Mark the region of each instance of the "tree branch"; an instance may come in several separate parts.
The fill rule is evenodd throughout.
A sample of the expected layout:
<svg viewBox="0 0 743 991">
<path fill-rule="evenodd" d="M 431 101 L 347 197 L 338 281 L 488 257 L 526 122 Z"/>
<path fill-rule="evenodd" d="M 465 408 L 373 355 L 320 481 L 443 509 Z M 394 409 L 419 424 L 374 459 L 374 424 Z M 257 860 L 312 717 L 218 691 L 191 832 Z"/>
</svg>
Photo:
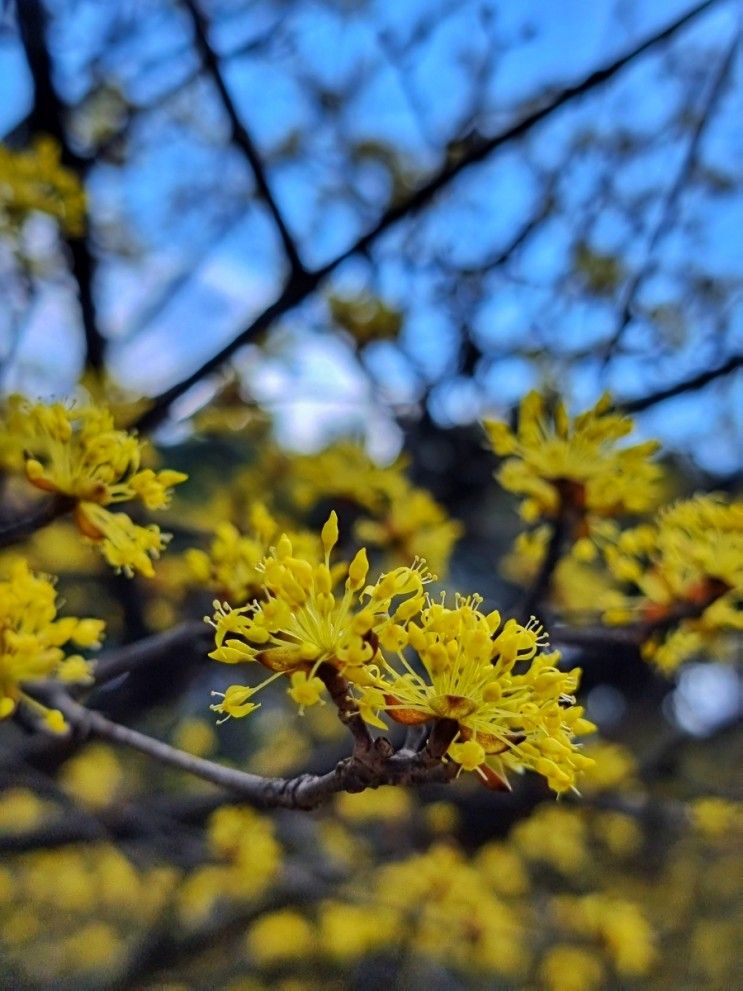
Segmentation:
<svg viewBox="0 0 743 991">
<path fill-rule="evenodd" d="M 562 555 L 564 545 L 568 536 L 569 524 L 564 512 L 560 514 L 553 523 L 549 542 L 537 573 L 531 585 L 527 591 L 517 612 L 520 623 L 528 621 L 549 593 L 554 573 Z"/>
<path fill-rule="evenodd" d="M 247 343 L 255 340 L 280 317 L 303 301 L 342 263 L 354 255 L 368 250 L 380 236 L 400 221 L 417 213 L 462 172 L 485 159 L 497 149 L 525 135 L 555 112 L 608 81 L 636 59 L 672 37 L 690 22 L 715 4 L 718 0 L 705 0 L 660 31 L 655 33 L 616 59 L 586 76 L 579 82 L 560 90 L 541 106 L 506 128 L 490 136 L 473 138 L 464 154 L 454 160 L 444 162 L 439 170 L 408 197 L 391 205 L 371 228 L 348 248 L 323 266 L 310 272 L 296 272 L 291 275 L 277 299 L 226 345 L 192 373 L 153 399 L 152 404 L 135 425 L 142 431 L 151 430 L 165 418 L 171 404 L 205 376 L 222 365 L 238 349 Z"/>
<path fill-rule="evenodd" d="M 354 756 L 341 761 L 333 770 L 321 775 L 303 774 L 291 779 L 265 777 L 223 766 L 187 753 L 146 735 L 118 724 L 76 702 L 56 684 L 45 686 L 29 686 L 47 704 L 60 710 L 70 724 L 82 734 L 89 733 L 116 744 L 133 749 L 167 765 L 194 775 L 241 796 L 248 801 L 264 807 L 309 810 L 327 801 L 339 792 L 357 792 L 387 784 L 409 785 L 450 780 L 458 768 L 453 762 L 443 763 L 439 757 L 426 752 L 412 757 L 389 752 L 389 744 L 377 746 L 362 760 Z"/>
<path fill-rule="evenodd" d="M 151 664 L 163 656 L 183 646 L 190 645 L 199 640 L 209 641 L 211 630 L 202 622 L 186 622 L 169 630 L 136 641 L 120 648 L 106 652 L 97 660 L 94 673 L 94 683 L 96 687 L 104 685 L 122 675 Z"/>
<path fill-rule="evenodd" d="M 59 496 L 45 501 L 41 506 L 29 515 L 6 524 L 0 523 L 0 549 L 21 542 L 71 510 L 75 504 L 75 500 L 63 496 Z"/>
<path fill-rule="evenodd" d="M 733 65 L 741 34 L 737 30 L 727 48 L 712 81 L 709 91 L 699 112 L 697 121 L 691 132 L 691 136 L 677 175 L 664 197 L 657 222 L 648 239 L 644 250 L 645 262 L 628 281 L 624 288 L 618 321 L 614 331 L 604 347 L 603 363 L 607 363 L 618 346 L 626 329 L 633 317 L 634 303 L 642 286 L 655 269 L 651 259 L 659 242 L 671 228 L 677 216 L 676 206 L 682 192 L 692 174 L 697 161 L 700 146 L 705 130 L 713 118 L 714 113 Z"/>
<path fill-rule="evenodd" d="M 348 682 L 331 664 L 323 663 L 318 669 L 317 676 L 321 679 L 337 709 L 340 721 L 348 728 L 354 740 L 354 756 L 360 758 L 373 750 L 374 741 L 366 724 L 363 720 L 354 701 L 348 691 Z"/>
<path fill-rule="evenodd" d="M 700 389 L 711 382 L 734 372 L 743 365 L 743 354 L 737 354 L 731 356 L 728 360 L 718 367 L 710 369 L 639 398 L 616 404 L 624 411 L 631 414 L 638 413 L 666 400 L 682 394 Z"/>
<path fill-rule="evenodd" d="M 48 29 L 48 17 L 41 0 L 24 0 L 16 6 L 20 34 L 34 86 L 34 101 L 29 120 L 33 132 L 50 134 L 59 144 L 62 152 L 62 162 L 82 177 L 87 161 L 76 154 L 69 144 L 64 124 L 65 110 L 53 83 L 52 66 L 47 39 Z M 80 236 L 66 236 L 65 241 L 69 252 L 72 274 L 77 286 L 82 321 L 86 345 L 86 363 L 98 371 L 104 367 L 105 341 L 99 330 L 93 288 L 96 261 L 91 251 L 87 233 Z"/>
<path fill-rule="evenodd" d="M 204 68 L 217 89 L 221 103 L 229 121 L 231 141 L 243 154 L 250 164 L 259 196 L 270 212 L 293 272 L 303 271 L 304 267 L 300 258 L 297 247 L 270 188 L 262 159 L 246 127 L 241 120 L 234 102 L 225 82 L 217 55 L 210 43 L 208 35 L 208 21 L 199 8 L 197 0 L 181 0 L 193 24 L 196 47 Z"/>
</svg>

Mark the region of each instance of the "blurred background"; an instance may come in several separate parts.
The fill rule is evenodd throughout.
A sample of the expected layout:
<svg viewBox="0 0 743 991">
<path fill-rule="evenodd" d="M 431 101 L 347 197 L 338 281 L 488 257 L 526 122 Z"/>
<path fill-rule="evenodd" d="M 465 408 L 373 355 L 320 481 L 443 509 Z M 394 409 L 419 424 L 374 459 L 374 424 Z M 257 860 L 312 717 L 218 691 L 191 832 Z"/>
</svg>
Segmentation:
<svg viewBox="0 0 743 991">
<path fill-rule="evenodd" d="M 0 132 L 4 148 L 19 152 L 47 134 L 87 194 L 79 225 L 40 211 L 18 223 L 0 207 L 0 389 L 41 399 L 71 395 L 83 376 L 94 396 L 107 391 L 160 446 L 168 465 L 190 471 L 193 483 L 167 521 L 175 562 L 227 511 L 213 490 L 244 468 L 229 511 L 283 480 L 331 471 L 332 461 L 302 462 L 349 438 L 372 464 L 389 467 L 402 454 L 411 483 L 426 490 L 461 527 L 449 567 L 452 586 L 508 609 L 520 599 L 518 570 L 497 567 L 520 528 L 513 498 L 497 489 L 480 422 L 485 415 L 512 420 L 520 398 L 533 387 L 564 396 L 572 411 L 589 407 L 607 388 L 636 419 L 638 437 L 662 440 L 668 498 L 704 491 L 739 492 L 743 445 L 743 230 L 740 11 L 735 3 L 623 0 L 506 3 L 481 0 L 8 0 L 0 6 Z M 386 959 L 370 937 L 355 954 L 331 950 L 352 937 L 324 920 L 322 964 L 309 968 L 255 948 L 309 939 L 295 917 L 246 938 L 246 927 L 263 912 L 243 889 L 221 906 L 204 879 L 173 895 L 203 857 L 212 814 L 219 801 L 101 751 L 71 772 L 87 750 L 13 736 L 7 745 L 22 757 L 29 781 L 5 775 L 8 854 L 98 857 L 48 821 L 51 809 L 24 810 L 20 787 L 58 803 L 38 782 L 53 780 L 91 813 L 122 862 L 86 866 L 93 888 L 124 886 L 133 913 L 156 868 L 162 890 L 136 935 L 88 935 L 100 954 L 78 970 L 80 944 L 27 965 L 53 898 L 56 861 L 8 869 L 51 889 L 11 929 L 7 987 L 187 987 L 344 987 L 547 987 L 567 991 L 604 987 L 732 988 L 735 974 L 724 852 L 716 851 L 718 903 L 701 875 L 722 830 L 683 835 L 665 863 L 658 845 L 679 831 L 680 803 L 708 793 L 730 799 L 739 746 L 740 680 L 734 664 L 699 659 L 670 684 L 631 652 L 584 657 L 587 707 L 611 745 L 617 775 L 595 788 L 652 782 L 663 798 L 596 802 L 595 820 L 547 821 L 538 837 L 581 834 L 582 852 L 559 852 L 497 896 L 514 900 L 498 954 L 514 938 L 534 946 L 524 913 L 588 864 L 593 843 L 609 858 L 589 883 L 647 908 L 665 964 L 624 971 L 611 956 L 612 936 L 596 937 L 610 963 L 513 961 L 497 970 Z M 495 844 L 476 871 L 516 877 L 531 842 L 508 832 L 547 797 L 532 784 L 510 795 L 432 789 L 422 803 L 329 813 L 309 827 L 277 817 L 280 840 L 306 870 L 308 843 L 323 847 L 322 897 L 339 892 L 363 863 L 369 869 L 449 834 L 474 858 L 482 843 Z M 207 692 L 228 682 L 203 664 L 204 644 L 195 636 L 153 674 L 133 676 L 97 693 L 96 706 L 185 746 L 270 773 L 327 766 L 341 744 L 320 718 L 295 738 L 284 729 L 280 708 L 258 731 L 237 722 L 213 730 Z M 91 586 L 109 621 L 109 642 L 123 645 L 210 608 L 164 560 L 155 585 L 105 574 L 78 557 L 62 531 L 30 551 L 45 569 L 57 572 L 70 610 L 90 615 Z M 75 893 L 60 915 L 78 930 L 101 906 L 80 892 L 81 862 L 67 868 Z M 169 802 L 143 830 L 132 795 L 163 788 Z M 313 527 L 346 492 L 339 486 L 302 506 Z M 307 877 L 290 873 L 286 906 L 309 901 Z M 599 818 L 610 813 L 638 823 L 645 833 Z M 711 898 L 701 930 L 691 906 Z M 180 924 L 194 929 L 181 944 L 172 935 Z"/>
</svg>

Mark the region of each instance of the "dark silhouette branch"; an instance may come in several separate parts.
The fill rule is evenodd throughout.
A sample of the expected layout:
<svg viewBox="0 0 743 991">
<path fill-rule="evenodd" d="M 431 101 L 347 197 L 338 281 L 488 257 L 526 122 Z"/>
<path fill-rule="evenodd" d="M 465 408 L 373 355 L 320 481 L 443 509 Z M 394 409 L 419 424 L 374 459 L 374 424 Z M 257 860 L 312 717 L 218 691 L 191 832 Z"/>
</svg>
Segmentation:
<svg viewBox="0 0 743 991">
<path fill-rule="evenodd" d="M 75 500 L 62 496 L 50 499 L 32 513 L 8 523 L 0 520 L 0 549 L 23 541 L 71 510 L 75 504 Z"/>
<path fill-rule="evenodd" d="M 521 623 L 528 621 L 549 594 L 554 573 L 562 555 L 564 547 L 568 537 L 568 522 L 564 514 L 560 514 L 552 525 L 552 530 L 546 550 L 538 571 L 531 585 L 528 589 L 518 610 L 518 618 Z"/>
<path fill-rule="evenodd" d="M 357 792 L 387 784 L 410 785 L 451 780 L 458 767 L 453 762 L 443 763 L 439 755 L 424 751 L 413 756 L 392 753 L 389 742 L 383 739 L 375 740 L 373 750 L 361 757 L 352 756 L 339 762 L 334 769 L 324 774 L 303 774 L 291 779 L 265 777 L 221 765 L 192 755 L 146 735 L 118 724 L 76 702 L 57 684 L 27 687 L 47 704 L 59 709 L 73 728 L 84 736 L 89 734 L 140 752 L 159 762 L 186 772 L 239 795 L 247 801 L 263 807 L 309 810 L 327 801 L 340 792 Z"/>
<path fill-rule="evenodd" d="M 716 368 L 710 369 L 680 381 L 675 384 L 653 392 L 643 397 L 619 403 L 618 406 L 624 411 L 631 414 L 636 414 L 657 404 L 680 395 L 700 389 L 719 378 L 729 375 L 743 366 L 743 353 L 732 356 Z"/>
<path fill-rule="evenodd" d="M 229 121 L 231 141 L 242 153 L 250 164 L 259 196 L 269 211 L 280 238 L 292 271 L 297 272 L 304 269 L 295 243 L 269 185 L 263 161 L 248 130 L 241 119 L 223 76 L 219 59 L 209 40 L 209 23 L 197 4 L 199 0 L 181 0 L 192 22 L 196 48 L 204 69 L 216 88 L 223 108 Z"/>
<path fill-rule="evenodd" d="M 321 267 L 310 272 L 296 272 L 291 275 L 277 299 L 226 345 L 192 373 L 153 399 L 152 405 L 140 418 L 136 424 L 140 430 L 152 430 L 165 418 L 171 404 L 205 376 L 225 363 L 234 352 L 247 343 L 257 340 L 276 320 L 301 303 L 340 265 L 355 254 L 366 252 L 387 231 L 403 219 L 413 216 L 426 206 L 462 172 L 485 159 L 496 150 L 524 136 L 557 111 L 609 81 L 635 60 L 672 37 L 694 19 L 714 5 L 718 0 L 704 0 L 660 31 L 655 33 L 614 60 L 594 71 L 577 83 L 559 90 L 538 108 L 504 129 L 491 136 L 474 136 L 468 144 L 466 152 L 452 160 L 445 161 L 438 171 L 409 196 L 389 206 L 374 225 L 343 252 Z"/>
<path fill-rule="evenodd" d="M 34 86 L 34 100 L 29 119 L 31 132 L 48 134 L 60 144 L 63 164 L 82 177 L 88 162 L 76 153 L 69 144 L 64 122 L 66 112 L 54 85 L 52 66 L 48 43 L 48 16 L 41 0 L 24 0 L 16 5 L 20 34 Z M 87 232 L 79 236 L 69 235 L 65 237 L 73 277 L 76 283 L 86 346 L 86 363 L 95 370 L 101 370 L 104 365 L 105 342 L 99 330 L 93 289 L 96 261 L 92 253 Z"/>
<path fill-rule="evenodd" d="M 204 623 L 192 621 L 183 623 L 169 630 L 149 636 L 122 647 L 107 652 L 97 660 L 94 675 L 94 685 L 99 686 L 104 685 L 122 675 L 152 664 L 180 647 L 193 646 L 194 642 L 203 640 L 205 644 L 211 639 L 212 631 Z"/>
<path fill-rule="evenodd" d="M 672 227 L 678 215 L 678 200 L 692 175 L 698 160 L 700 145 L 705 132 L 711 122 L 734 63 L 741 32 L 736 32 L 725 52 L 715 73 L 697 120 L 691 131 L 689 142 L 678 172 L 664 197 L 657 221 L 645 246 L 645 262 L 627 282 L 623 290 L 619 316 L 615 329 L 604 347 L 604 364 L 609 361 L 616 350 L 634 314 L 634 305 L 641 287 L 655 270 L 653 255 L 658 244 Z"/>
</svg>

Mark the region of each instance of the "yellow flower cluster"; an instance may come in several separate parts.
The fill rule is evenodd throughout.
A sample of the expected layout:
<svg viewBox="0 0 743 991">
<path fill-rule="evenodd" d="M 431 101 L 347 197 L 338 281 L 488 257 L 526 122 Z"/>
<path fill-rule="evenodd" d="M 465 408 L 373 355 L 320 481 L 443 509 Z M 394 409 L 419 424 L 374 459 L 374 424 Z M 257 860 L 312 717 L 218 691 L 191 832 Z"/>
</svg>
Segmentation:
<svg viewBox="0 0 743 991">
<path fill-rule="evenodd" d="M 216 648 L 209 656 L 227 664 L 256 661 L 275 673 L 258 687 L 231 686 L 213 709 L 227 716 L 245 716 L 259 706 L 250 701 L 257 691 L 283 674 L 291 675 L 290 697 L 301 707 L 320 703 L 324 685 L 316 673 L 321 664 L 328 663 L 353 682 L 370 682 L 373 676 L 369 669 L 381 646 L 394 645 L 404 622 L 420 608 L 424 583 L 431 579 L 424 567 L 400 568 L 380 578 L 375 585 L 365 588 L 368 566 L 365 549 L 358 552 L 352 561 L 339 569 L 347 574 L 342 595 L 334 594 L 334 574 L 330 567 L 330 554 L 338 539 L 337 515 L 333 511 L 322 529 L 319 552 L 322 559 L 318 565 L 295 555 L 291 540 L 284 533 L 262 564 L 264 599 L 237 609 L 215 602 L 217 612 L 211 622 L 216 631 Z M 403 599 L 392 614 L 394 599 Z"/>
<path fill-rule="evenodd" d="M 283 863 L 283 849 L 276 838 L 273 822 L 249 808 L 224 806 L 218 809 L 210 816 L 207 826 L 207 838 L 210 851 L 216 861 L 196 868 L 183 882 L 178 891 L 178 910 L 182 921 L 193 926 L 206 922 L 218 902 L 226 900 L 249 901 L 262 895 L 276 879 Z"/>
<path fill-rule="evenodd" d="M 562 896 L 555 899 L 553 905 L 554 913 L 559 926 L 581 938 L 593 940 L 605 949 L 618 975 L 623 978 L 638 978 L 648 973 L 656 958 L 656 951 L 654 935 L 645 915 L 635 903 L 601 893 L 594 893 L 577 897 Z"/>
<path fill-rule="evenodd" d="M 84 232 L 86 203 L 84 190 L 75 174 L 60 164 L 60 146 L 52 138 L 44 136 L 37 139 L 28 151 L 15 152 L 0 144 L 0 231 L 17 232 L 30 212 L 43 212 L 54 218 L 66 233 L 77 237 Z"/>
<path fill-rule="evenodd" d="M 105 625 L 98 619 L 57 618 L 56 591 L 49 577 L 32 574 L 25 561 L 18 560 L 11 566 L 8 578 L 0 579 L 0 719 L 12 714 L 21 699 L 42 715 L 47 726 L 54 731 L 61 731 L 66 727 L 61 712 L 47 709 L 25 695 L 22 689 L 22 682 L 52 678 L 68 683 L 87 683 L 91 677 L 91 664 L 78 655 L 65 655 L 64 647 L 69 643 L 81 648 L 97 648 Z"/>
<path fill-rule="evenodd" d="M 268 488 L 283 495 L 291 508 L 303 512 L 329 499 L 336 505 L 347 501 L 365 512 L 355 527 L 355 538 L 388 553 L 395 564 L 407 562 L 417 554 L 425 558 L 433 571 L 441 577 L 446 574 L 452 549 L 462 532 L 461 523 L 450 519 L 444 508 L 424 489 L 412 485 L 405 472 L 407 463 L 403 457 L 386 466 L 376 465 L 359 444 L 342 440 L 316 454 L 287 456 L 269 448 L 253 467 L 242 476 L 242 484 L 252 493 L 262 493 Z"/>
<path fill-rule="evenodd" d="M 524 627 L 511 618 L 503 623 L 499 612 L 481 613 L 479 596 L 464 599 L 457 596 L 454 608 L 428 600 L 423 603 L 418 623 L 412 620 L 394 634 L 398 642 L 388 645 L 396 660 L 380 657 L 381 674 L 372 686 L 361 688 L 363 714 L 385 712 L 398 723 L 417 724 L 445 718 L 457 724 L 456 736 L 447 753 L 465 770 L 476 771 L 487 785 L 496 788 L 506 786 L 508 770 L 530 769 L 544 776 L 557 793 L 574 787 L 577 774 L 592 763 L 575 746 L 574 737 L 595 731 L 574 699 L 581 671 L 558 671 L 559 654 L 543 652 L 547 638 L 535 620 Z M 421 670 L 413 668 L 402 651 L 409 645 L 420 660 Z"/>
<path fill-rule="evenodd" d="M 158 471 L 141 467 L 143 444 L 134 434 L 115 429 L 113 418 L 108 409 L 85 405 L 70 407 L 60 404 L 33 404 L 17 396 L 10 399 L 3 427 L 18 449 L 23 451 L 26 477 L 36 488 L 75 500 L 74 518 L 81 533 L 98 545 L 109 564 L 131 576 L 136 571 L 150 578 L 154 573 L 152 559 L 158 557 L 167 540 L 156 525 L 140 526 L 124 513 L 112 512 L 109 506 L 137 499 L 150 511 L 169 506 L 172 487 L 186 480 L 186 474 L 169 469 Z"/>
<path fill-rule="evenodd" d="M 61 784 L 66 792 L 85 806 L 94 810 L 103 809 L 110 805 L 122 788 L 124 781 L 124 772 L 115 751 L 110 747 L 101 743 L 91 743 L 64 764 L 60 777 Z"/>
<path fill-rule="evenodd" d="M 360 346 L 372 341 L 396 338 L 401 328 L 403 321 L 401 312 L 378 297 L 366 293 L 355 296 L 342 296 L 330 293 L 327 300 L 332 319 L 341 327 L 347 331 Z"/>
<path fill-rule="evenodd" d="M 633 583 L 641 594 L 626 597 L 624 606 L 606 611 L 607 622 L 622 623 L 635 619 L 658 625 L 658 630 L 643 644 L 643 654 L 666 673 L 672 672 L 684 661 L 718 642 L 721 632 L 743 630 L 743 501 L 729 503 L 722 495 L 705 495 L 678 502 L 660 512 L 655 522 L 625 531 L 604 551 L 609 569 L 619 581 Z"/>
<path fill-rule="evenodd" d="M 256 661 L 273 672 L 259 687 L 232 685 L 212 708 L 226 717 L 247 715 L 259 706 L 251 700 L 259 689 L 285 674 L 291 677 L 290 697 L 302 708 L 321 701 L 324 684 L 317 671 L 325 663 L 348 679 L 364 720 L 386 730 L 381 713 L 402 724 L 420 724 L 448 719 L 455 725 L 447 755 L 467 771 L 475 771 L 491 787 L 505 787 L 507 770 L 531 769 L 544 776 L 557 793 L 573 788 L 578 772 L 591 763 L 575 746 L 574 737 L 595 730 L 574 700 L 580 671 L 558 671 L 559 654 L 542 652 L 547 637 L 534 621 L 525 627 L 511 619 L 503 623 L 498 612 L 481 613 L 479 596 L 456 600 L 454 609 L 425 597 L 424 586 L 430 577 L 422 564 L 398 568 L 366 586 L 368 568 L 365 549 L 360 550 L 348 567 L 343 594 L 335 594 L 329 556 L 338 539 L 337 518 L 333 512 L 322 530 L 323 561 L 317 565 L 294 555 L 291 541 L 283 534 L 263 564 L 265 598 L 238 609 L 219 603 L 212 623 L 216 631 L 216 648 L 209 656 L 229 664 Z M 416 670 L 404 654 L 408 647 L 417 655 L 420 667 Z"/>
<path fill-rule="evenodd" d="M 281 534 L 280 525 L 269 512 L 263 503 L 255 502 L 248 508 L 249 532 L 244 534 L 231 522 L 223 522 L 217 525 L 213 541 L 207 551 L 191 547 L 185 554 L 185 562 L 194 581 L 213 589 L 232 601 L 245 601 L 259 595 L 263 582 L 262 561 L 268 553 L 271 545 Z M 313 534 L 293 531 L 289 535 L 293 546 L 302 556 L 310 558 L 315 550 L 316 540 Z"/>
<path fill-rule="evenodd" d="M 579 873 L 588 863 L 588 839 L 586 826 L 582 818 L 572 810 L 558 807 L 542 806 L 515 826 L 511 835 L 512 841 L 525 859 L 549 865 L 563 875 L 570 876 Z"/>
<path fill-rule="evenodd" d="M 471 861 L 454 848 L 441 844 L 410 858 L 383 866 L 374 872 L 369 887 L 357 897 L 329 898 L 320 903 L 311 919 L 291 909 L 264 914 L 251 928 L 245 944 L 252 963 L 265 967 L 301 961 L 306 973 L 311 958 L 329 961 L 342 969 L 370 954 L 402 949 L 419 958 L 428 958 L 450 969 L 481 975 L 495 973 L 511 979 L 523 977 L 529 960 L 522 919 L 501 899 Z"/>
<path fill-rule="evenodd" d="M 503 421 L 486 420 L 484 424 L 494 453 L 507 459 L 495 475 L 504 488 L 523 497 L 520 513 L 525 520 L 553 519 L 568 511 L 589 526 L 592 519 L 646 511 L 656 501 L 660 468 L 649 460 L 660 445 L 652 441 L 621 447 L 617 444 L 633 430 L 633 420 L 611 409 L 611 398 L 607 393 L 589 410 L 570 419 L 562 402 L 557 402 L 552 411 L 547 410 L 544 399 L 538 392 L 530 392 L 521 403 L 518 428 L 515 432 Z M 579 529 L 575 536 L 587 536 Z"/>
<path fill-rule="evenodd" d="M 582 538 L 575 542 L 557 564 L 552 581 L 551 604 L 557 608 L 562 616 L 573 622 L 597 618 L 603 611 L 624 605 L 625 597 L 599 557 L 596 545 L 592 539 Z M 543 524 L 533 529 L 521 532 L 514 541 L 513 548 L 501 562 L 501 573 L 510 581 L 527 587 L 534 581 L 548 548 L 551 526 Z M 594 537 L 601 540 L 601 531 L 594 527 Z"/>
<path fill-rule="evenodd" d="M 167 867 L 138 868 L 113 845 L 101 843 L 32 852 L 8 861 L 0 879 L 0 952 L 7 973 L 23 975 L 22 983 L 37 986 L 68 983 L 72 986 L 87 985 L 92 978 L 98 987 L 102 971 L 109 975 L 124 964 L 132 947 L 131 936 L 138 928 L 149 926 L 162 911 L 174 888 L 178 873 Z"/>
<path fill-rule="evenodd" d="M 528 962 L 528 950 L 523 941 L 525 931 L 518 915 L 493 889 L 475 861 L 468 861 L 457 848 L 437 843 L 424 853 L 381 867 L 376 873 L 373 890 L 380 907 L 397 915 L 396 933 L 405 933 L 406 942 L 414 952 L 454 968 L 472 972 L 494 972 L 513 979 L 522 976 Z"/>
</svg>

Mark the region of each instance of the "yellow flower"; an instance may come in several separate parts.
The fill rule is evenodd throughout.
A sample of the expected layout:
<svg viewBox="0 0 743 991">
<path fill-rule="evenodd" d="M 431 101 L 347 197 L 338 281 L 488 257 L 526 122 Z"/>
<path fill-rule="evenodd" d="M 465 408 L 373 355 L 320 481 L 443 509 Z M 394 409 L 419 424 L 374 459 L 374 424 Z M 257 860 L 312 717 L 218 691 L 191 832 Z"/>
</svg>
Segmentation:
<svg viewBox="0 0 743 991">
<path fill-rule="evenodd" d="M 279 524 L 261 502 L 253 502 L 248 512 L 249 532 L 243 533 L 230 522 L 221 522 L 215 529 L 215 534 L 208 551 L 192 548 L 185 553 L 185 560 L 192 578 L 201 584 L 214 589 L 232 601 L 245 601 L 260 594 L 264 579 L 261 565 L 271 545 L 282 534 Z M 313 563 L 319 563 L 314 534 L 292 531 L 289 535 L 295 551 L 311 560 L 313 555 L 317 558 Z"/>
<path fill-rule="evenodd" d="M 0 719 L 11 715 L 21 699 L 41 714 L 51 731 L 64 730 L 64 721 L 57 710 L 48 710 L 24 694 L 22 682 L 53 678 L 61 681 L 85 683 L 91 680 L 92 665 L 77 655 L 66 656 L 63 647 L 70 643 L 82 648 L 95 648 L 99 646 L 105 624 L 97 619 L 57 618 L 56 591 L 49 577 L 32 574 L 24 560 L 17 560 L 11 567 L 8 578 L 0 580 Z"/>
<path fill-rule="evenodd" d="M 697 799 L 691 805 L 690 811 L 693 827 L 700 835 L 711 839 L 734 835 L 743 829 L 743 804 L 730 801 L 712 796 Z"/>
<path fill-rule="evenodd" d="M 642 911 L 635 903 L 600 893 L 595 893 L 580 897 L 563 896 L 555 899 L 554 908 L 559 923 L 577 935 L 594 939 L 603 944 L 618 974 L 623 977 L 632 978 L 644 976 L 650 969 L 656 957 L 654 935 Z"/>
<path fill-rule="evenodd" d="M 420 615 L 420 625 L 411 621 L 397 649 L 397 662 L 381 659 L 380 675 L 369 688 L 361 686 L 362 714 L 385 711 L 396 722 L 416 724 L 445 719 L 455 722 L 457 731 L 448 755 L 466 769 L 476 770 L 488 786 L 504 787 L 507 769 L 531 769 L 546 777 L 552 789 L 560 793 L 574 786 L 577 773 L 591 762 L 576 749 L 574 736 L 594 731 L 595 727 L 583 718 L 583 708 L 574 704 L 580 670 L 558 671 L 559 654 L 542 652 L 547 637 L 533 619 L 525 628 L 511 618 L 502 625 L 499 612 L 480 613 L 480 596 L 456 597 L 454 609 L 429 600 Z M 423 670 L 414 669 L 402 652 L 407 642 L 416 651 Z"/>
<path fill-rule="evenodd" d="M 573 875 L 584 869 L 588 861 L 587 831 L 581 815 L 577 811 L 556 807 L 543 806 L 534 811 L 531 815 L 518 823 L 511 832 L 515 846 L 527 860 L 548 864 L 561 873 L 567 876 Z"/>
<path fill-rule="evenodd" d="M 404 622 L 421 608 L 423 584 L 431 579 L 422 562 L 382 575 L 375 584 L 365 587 L 368 565 L 363 548 L 342 571 L 347 572 L 343 594 L 336 594 L 329 556 L 338 539 L 337 515 L 333 512 L 322 529 L 320 564 L 295 556 L 291 539 L 284 533 L 262 564 L 264 598 L 237 609 L 215 602 L 216 614 L 210 621 L 216 631 L 216 648 L 209 656 L 224 663 L 258 662 L 275 673 L 255 689 L 233 686 L 216 709 L 229 715 L 243 715 L 257 707 L 248 701 L 254 693 L 280 675 L 302 673 L 305 677 L 292 680 L 291 697 L 303 706 L 320 700 L 315 675 L 321 664 L 328 663 L 353 682 L 370 682 L 372 665 L 379 662 L 382 648 L 405 642 Z M 393 614 L 392 606 L 394 600 L 399 600 Z"/>
<path fill-rule="evenodd" d="M 60 146 L 54 139 L 45 136 L 37 138 L 29 150 L 16 152 L 0 144 L 0 232 L 7 230 L 16 234 L 30 212 L 45 213 L 54 218 L 65 232 L 77 237 L 85 231 L 85 193 L 76 175 L 60 164 Z"/>
<path fill-rule="evenodd" d="M 623 607 L 606 612 L 606 621 L 624 623 L 628 615 L 661 627 L 643 645 L 643 654 L 665 673 L 673 672 L 684 660 L 718 645 L 721 633 L 743 630 L 743 501 L 728 503 L 724 496 L 712 494 L 680 501 L 659 513 L 655 522 L 625 531 L 604 551 L 608 566 L 617 578 L 637 585 L 639 595 L 626 595 Z"/>
<path fill-rule="evenodd" d="M 74 520 L 83 535 L 98 544 L 106 560 L 114 567 L 131 576 L 136 570 L 150 578 L 154 573 L 151 558 L 157 558 L 168 540 L 155 525 L 139 526 L 123 513 L 112 512 L 108 507 L 127 501 L 138 500 L 148 509 L 155 510 L 168 506 L 172 487 L 184 481 L 187 475 L 167 468 L 158 472 L 140 466 L 143 445 L 134 434 L 115 429 L 113 418 L 108 409 L 91 406 L 67 407 L 61 404 L 32 404 L 17 396 L 9 400 L 5 426 L 9 434 L 24 451 L 26 477 L 36 487 L 74 500 Z"/>
<path fill-rule="evenodd" d="M 112 749 L 104 744 L 91 743 L 62 766 L 61 781 L 64 790 L 91 809 L 102 809 L 110 805 L 123 785 L 124 775 L 120 762 Z"/>
<path fill-rule="evenodd" d="M 412 486 L 404 477 L 391 479 L 388 489 L 389 507 L 380 520 L 362 519 L 356 524 L 355 533 L 360 541 L 383 548 L 399 560 L 406 561 L 412 560 L 415 552 L 425 559 L 429 565 L 440 577 L 446 575 L 453 546 L 462 535 L 463 529 L 462 524 L 449 518 L 447 512 L 426 490 Z"/>
<path fill-rule="evenodd" d="M 280 962 L 295 960 L 305 960 L 314 953 L 316 941 L 312 926 L 306 918 L 293 909 L 284 909 L 264 914 L 252 924 L 246 939 L 246 948 L 252 960 L 259 966 L 270 966 Z"/>
<path fill-rule="evenodd" d="M 539 975 L 547 991 L 593 991 L 604 985 L 604 970 L 601 960 L 595 953 L 578 947 L 566 945 L 558 945 L 551 948 L 545 955 L 540 966 Z"/>
<path fill-rule="evenodd" d="M 611 409 L 611 398 L 607 393 L 589 410 L 571 419 L 560 401 L 549 414 L 542 395 L 531 391 L 521 402 L 518 430 L 512 431 L 504 422 L 489 420 L 484 422 L 494 453 L 507 458 L 496 476 L 504 488 L 524 497 L 521 507 L 522 516 L 529 521 L 560 516 L 566 509 L 590 523 L 592 517 L 613 517 L 621 514 L 643 512 L 655 502 L 660 469 L 648 460 L 660 446 L 654 441 L 621 447 L 617 443 L 633 430 L 633 420 Z"/>
<path fill-rule="evenodd" d="M 358 824 L 376 820 L 388 822 L 395 822 L 406 819 L 411 815 L 413 808 L 411 797 L 405 790 L 394 786 L 384 786 L 377 789 L 371 789 L 358 793 L 343 793 L 337 796 L 335 804 L 340 815 L 349 822 Z"/>
</svg>

